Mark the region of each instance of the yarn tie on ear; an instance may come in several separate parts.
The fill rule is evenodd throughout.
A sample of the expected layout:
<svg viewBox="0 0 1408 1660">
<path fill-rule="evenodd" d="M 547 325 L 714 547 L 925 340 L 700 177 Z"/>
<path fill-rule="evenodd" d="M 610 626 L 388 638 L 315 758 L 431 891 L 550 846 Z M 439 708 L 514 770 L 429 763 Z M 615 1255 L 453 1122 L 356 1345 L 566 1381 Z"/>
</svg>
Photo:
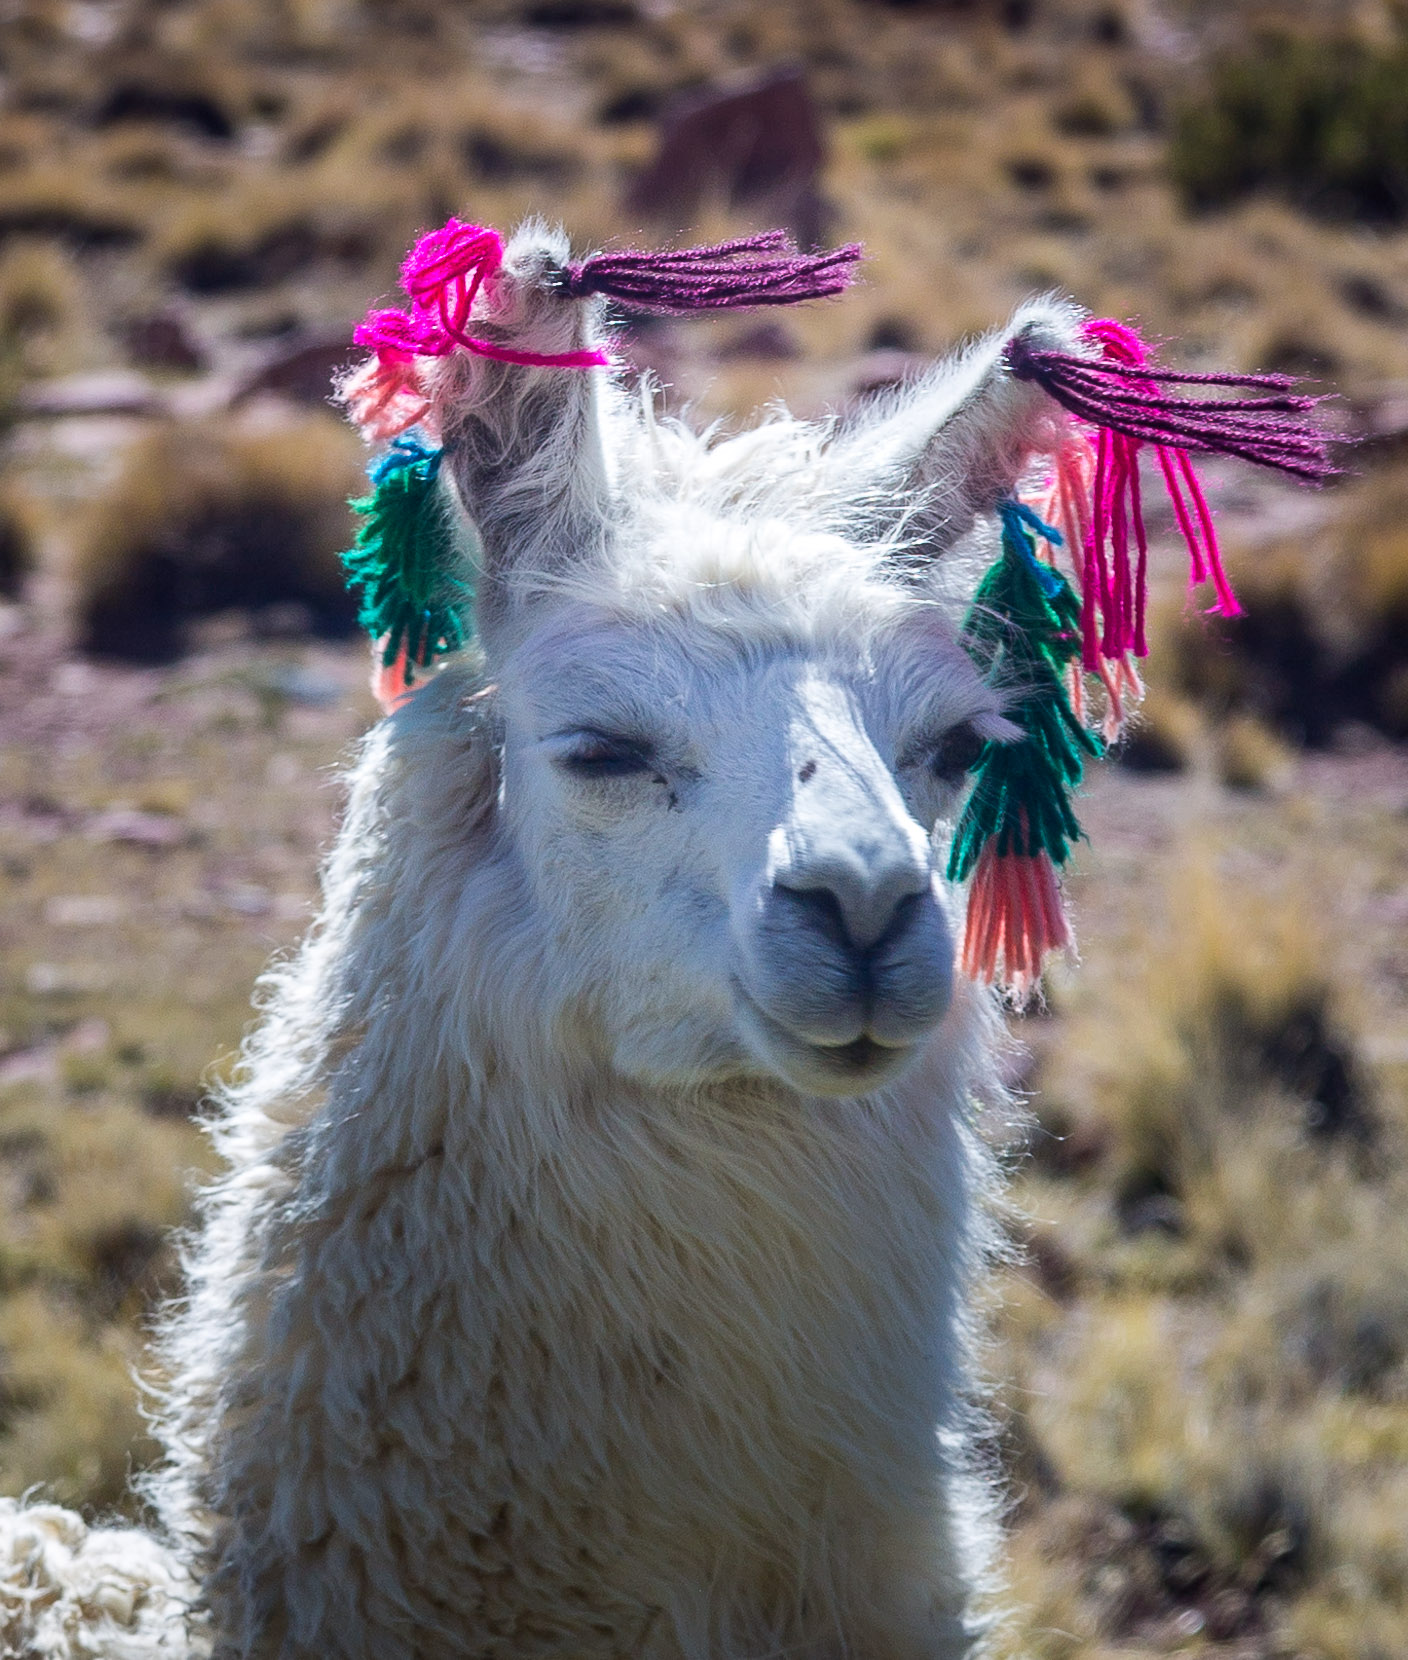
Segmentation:
<svg viewBox="0 0 1408 1660">
<path fill-rule="evenodd" d="M 373 309 L 356 328 L 353 340 L 374 355 L 343 384 L 343 397 L 356 423 L 372 441 L 382 442 L 425 420 L 430 410 L 416 367 L 417 358 L 446 356 L 456 350 L 520 366 L 577 369 L 609 366 L 609 357 L 600 347 L 548 354 L 514 347 L 469 332 L 476 301 L 501 270 L 505 246 L 498 231 L 453 219 L 418 240 L 403 263 L 400 276 L 410 307 Z M 667 315 L 796 303 L 839 293 L 851 283 L 861 251 L 858 243 L 820 254 L 801 254 L 782 229 L 721 243 L 681 250 L 630 250 L 595 255 L 562 268 L 556 284 L 564 299 L 581 300 L 597 294 L 616 299 L 638 311 Z"/>
<path fill-rule="evenodd" d="M 1055 476 L 1047 504 L 1066 536 L 1082 592 L 1081 619 L 1082 662 L 1087 671 L 1102 672 L 1103 662 L 1147 655 L 1147 544 L 1140 485 L 1139 456 L 1142 445 L 1152 445 L 1190 561 L 1190 584 L 1212 581 L 1217 612 L 1231 617 L 1241 611 L 1225 572 L 1209 505 L 1194 470 L 1190 452 L 1236 456 L 1317 484 L 1338 472 L 1328 453 L 1329 435 L 1309 417 L 1320 400 L 1297 391 L 1295 378 L 1282 374 L 1187 373 L 1157 368 L 1137 332 L 1112 319 L 1093 319 L 1084 326 L 1085 340 L 1101 354 L 1095 357 L 1036 347 L 1019 335 L 1007 348 L 1007 363 L 1015 377 L 1034 381 L 1081 423 L 1053 459 Z M 1187 387 L 1217 393 L 1213 396 L 1185 395 L 1170 389 Z M 1095 434 L 1093 454 L 1086 428 Z"/>
<path fill-rule="evenodd" d="M 1075 715 L 1063 684 L 1064 671 L 1079 652 L 1079 602 L 1065 577 L 1035 556 L 1035 535 L 1059 541 L 1059 534 L 1022 503 L 1002 504 L 1002 553 L 981 581 L 962 631 L 963 643 L 988 678 L 1010 694 L 1004 713 L 1022 732 L 1013 743 L 985 742 L 974 765 L 975 780 L 952 843 L 946 877 L 953 882 L 971 881 L 960 967 L 972 978 L 1006 984 L 1020 1003 L 1038 984 L 1047 955 L 1073 945 L 1073 936 L 1063 908 L 1056 873 L 1082 833 L 1070 801 L 1083 776 L 1084 760 L 1101 756 L 1104 745 Z"/>
</svg>

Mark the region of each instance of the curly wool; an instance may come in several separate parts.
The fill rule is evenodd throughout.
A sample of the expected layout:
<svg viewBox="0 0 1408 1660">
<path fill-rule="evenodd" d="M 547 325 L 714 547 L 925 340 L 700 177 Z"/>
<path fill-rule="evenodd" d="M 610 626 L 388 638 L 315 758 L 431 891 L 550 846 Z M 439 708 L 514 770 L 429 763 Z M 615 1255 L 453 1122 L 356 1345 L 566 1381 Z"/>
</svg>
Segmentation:
<svg viewBox="0 0 1408 1660">
<path fill-rule="evenodd" d="M 53 1504 L 24 1505 L 13 1499 L 0 1497 L 0 1654 L 38 1660 L 195 1660 L 209 1651 L 188 1616 L 196 1589 L 178 1556 L 143 1530 L 127 1527 L 89 1527 L 73 1512 Z"/>
</svg>

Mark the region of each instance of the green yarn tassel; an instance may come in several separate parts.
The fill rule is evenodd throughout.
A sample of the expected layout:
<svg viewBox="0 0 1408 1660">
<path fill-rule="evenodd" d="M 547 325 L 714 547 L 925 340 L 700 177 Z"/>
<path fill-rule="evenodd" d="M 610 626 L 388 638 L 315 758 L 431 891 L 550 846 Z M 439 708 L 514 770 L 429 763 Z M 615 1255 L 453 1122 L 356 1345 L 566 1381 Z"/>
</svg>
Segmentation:
<svg viewBox="0 0 1408 1660">
<path fill-rule="evenodd" d="M 1075 717 L 1063 684 L 1063 671 L 1080 654 L 1080 602 L 1065 577 L 1036 558 L 1034 532 L 1053 534 L 1025 505 L 1011 501 L 1002 505 L 1002 554 L 982 579 L 963 629 L 963 643 L 988 677 L 1015 694 L 1003 714 L 1023 731 L 1023 739 L 1009 744 L 986 742 L 974 765 L 976 780 L 953 840 L 947 872 L 949 881 L 963 882 L 971 875 L 987 842 L 995 840 L 996 854 L 1030 857 L 1045 852 L 1057 867 L 1068 859 L 1071 843 L 1083 835 L 1070 801 L 1083 776 L 1084 758 L 1102 756 L 1105 745 Z"/>
<path fill-rule="evenodd" d="M 472 633 L 473 586 L 467 561 L 457 542 L 453 521 L 438 487 L 442 453 L 407 433 L 369 471 L 373 492 L 350 503 L 363 520 L 352 548 L 341 556 L 348 583 L 361 589 L 359 621 L 381 648 L 382 667 L 390 669 L 404 651 L 406 684 L 413 682 L 415 668 L 425 669 L 438 656 L 463 646 Z"/>
</svg>

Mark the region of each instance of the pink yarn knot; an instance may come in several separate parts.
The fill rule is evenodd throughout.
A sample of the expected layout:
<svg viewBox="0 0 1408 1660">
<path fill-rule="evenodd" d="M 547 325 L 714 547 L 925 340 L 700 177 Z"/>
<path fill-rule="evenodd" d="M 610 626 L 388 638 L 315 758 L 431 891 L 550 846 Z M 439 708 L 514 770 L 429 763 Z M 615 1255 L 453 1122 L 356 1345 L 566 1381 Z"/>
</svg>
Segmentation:
<svg viewBox="0 0 1408 1660">
<path fill-rule="evenodd" d="M 501 270 L 504 248 L 499 232 L 451 218 L 444 226 L 419 238 L 402 264 L 401 281 L 410 303 L 408 309 L 384 308 L 371 310 L 355 330 L 353 340 L 376 356 L 344 384 L 343 395 L 357 424 L 375 441 L 385 441 L 426 418 L 429 407 L 416 366 L 417 358 L 443 358 L 458 350 L 494 360 L 529 367 L 591 368 L 607 366 L 609 359 L 600 348 L 549 354 L 519 349 L 477 337 L 468 332 L 475 306 L 485 283 Z"/>
</svg>

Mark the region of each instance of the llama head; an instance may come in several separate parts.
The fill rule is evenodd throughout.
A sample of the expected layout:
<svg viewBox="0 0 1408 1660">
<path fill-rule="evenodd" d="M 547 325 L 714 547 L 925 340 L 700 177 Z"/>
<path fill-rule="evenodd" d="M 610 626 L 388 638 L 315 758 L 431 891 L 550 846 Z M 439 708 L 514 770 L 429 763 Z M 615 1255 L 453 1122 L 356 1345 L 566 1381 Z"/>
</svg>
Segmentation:
<svg viewBox="0 0 1408 1660">
<path fill-rule="evenodd" d="M 859 1095 L 894 1077 L 930 1038 L 949 1005 L 955 963 L 949 900 L 942 877 L 947 834 L 977 748 L 1017 736 L 958 635 L 975 576 L 996 541 L 991 514 L 1050 436 L 1051 403 L 1002 366 L 1007 331 L 853 423 L 809 426 L 779 415 L 743 435 L 711 440 L 654 419 L 648 399 L 631 401 L 606 376 L 456 351 L 430 364 L 423 384 L 456 495 L 478 543 L 476 612 L 500 734 L 495 845 L 514 870 L 513 934 L 537 939 L 560 1031 L 632 1077 L 682 1084 L 765 1076 L 812 1094 Z M 579 355 L 593 345 L 597 302 L 563 301 L 564 245 L 534 226 L 510 243 L 474 327 L 478 340 L 522 355 Z M 1031 306 L 1013 327 L 1040 340 L 1068 344 L 1078 321 L 1071 307 Z"/>
</svg>

